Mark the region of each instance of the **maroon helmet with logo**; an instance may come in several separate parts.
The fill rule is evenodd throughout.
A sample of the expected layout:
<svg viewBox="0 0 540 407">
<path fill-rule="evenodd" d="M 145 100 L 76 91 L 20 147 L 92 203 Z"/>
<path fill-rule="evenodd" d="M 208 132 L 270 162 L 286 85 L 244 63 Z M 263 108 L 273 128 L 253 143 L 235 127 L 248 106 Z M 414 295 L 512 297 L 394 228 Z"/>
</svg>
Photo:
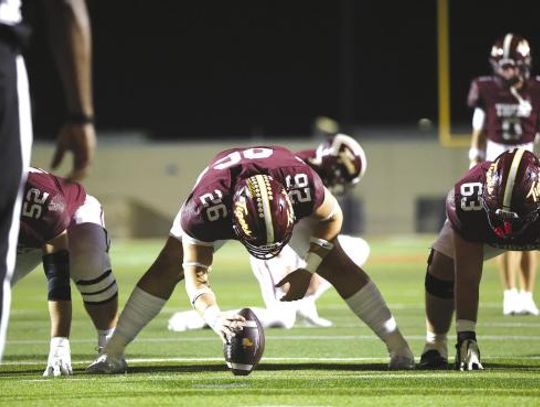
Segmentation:
<svg viewBox="0 0 540 407">
<path fill-rule="evenodd" d="M 530 46 L 527 40 L 523 37 L 512 33 L 508 33 L 504 37 L 497 40 L 492 47 L 489 60 L 491 64 L 495 74 L 501 76 L 501 71 L 507 67 L 515 67 L 518 69 L 520 78 L 525 79 L 529 78 L 532 61 Z"/>
<path fill-rule="evenodd" d="M 517 148 L 504 153 L 497 157 L 490 166 L 486 174 L 486 184 L 482 194 L 482 204 L 486 212 L 490 226 L 498 237 L 506 239 L 512 239 L 524 232 L 530 224 L 537 220 L 540 212 L 540 163 L 538 159 L 533 153 L 521 148 Z"/>
<path fill-rule="evenodd" d="M 331 190 L 331 192 L 337 195 L 342 195 L 348 189 L 358 183 L 365 173 L 367 166 L 367 161 L 364 151 L 358 142 L 351 137 L 344 134 L 337 134 L 318 146 L 315 157 L 308 162 L 316 171 L 320 176 L 325 186 Z"/>
<path fill-rule="evenodd" d="M 291 236 L 295 220 L 293 208 L 285 188 L 271 177 L 267 175 L 257 175 L 241 180 L 237 184 L 233 198 L 233 228 L 236 235 L 246 248 L 250 254 L 259 259 L 269 259 L 276 256 L 288 242 Z"/>
</svg>

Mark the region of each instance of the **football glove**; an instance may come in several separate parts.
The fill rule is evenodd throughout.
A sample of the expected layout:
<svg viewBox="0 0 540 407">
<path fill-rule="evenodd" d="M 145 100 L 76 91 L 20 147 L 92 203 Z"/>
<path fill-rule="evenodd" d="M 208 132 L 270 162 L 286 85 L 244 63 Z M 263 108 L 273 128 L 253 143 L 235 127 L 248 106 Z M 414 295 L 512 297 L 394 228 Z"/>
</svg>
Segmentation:
<svg viewBox="0 0 540 407">
<path fill-rule="evenodd" d="M 50 349 L 47 366 L 43 374 L 44 377 L 51 377 L 49 376 L 57 377 L 63 375 L 69 375 L 73 374 L 71 363 L 71 359 L 69 339 L 64 337 L 52 337 L 50 343 Z"/>
<path fill-rule="evenodd" d="M 476 340 L 472 339 L 466 339 L 456 345 L 457 352 L 455 361 L 456 365 L 456 369 L 461 371 L 480 370 L 484 369 L 480 361 L 480 351 Z"/>
</svg>

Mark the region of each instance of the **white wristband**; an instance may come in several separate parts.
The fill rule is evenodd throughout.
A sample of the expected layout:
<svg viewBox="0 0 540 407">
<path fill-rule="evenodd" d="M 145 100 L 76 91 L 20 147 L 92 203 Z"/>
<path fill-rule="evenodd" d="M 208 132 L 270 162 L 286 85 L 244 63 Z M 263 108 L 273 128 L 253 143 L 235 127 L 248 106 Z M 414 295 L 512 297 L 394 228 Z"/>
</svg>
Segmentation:
<svg viewBox="0 0 540 407">
<path fill-rule="evenodd" d="M 211 305 L 204 310 L 202 317 L 207 324 L 208 324 L 213 330 L 216 325 L 219 318 L 219 316 L 221 312 L 218 306 L 216 305 Z"/>
<path fill-rule="evenodd" d="M 323 259 L 319 254 L 309 251 L 308 251 L 305 257 L 306 267 L 305 265 L 304 269 L 312 273 L 315 273 L 320 265 L 322 263 Z"/>
<path fill-rule="evenodd" d="M 477 148 L 470 148 L 468 154 L 469 160 L 471 161 L 479 159 L 480 160 L 484 160 L 485 158 L 485 151 Z"/>
<path fill-rule="evenodd" d="M 190 298 L 190 302 L 192 306 L 194 306 L 197 299 L 201 296 L 205 294 L 213 294 L 213 291 L 208 287 L 204 287 L 193 291 L 194 292 L 188 292 L 188 294 Z"/>
<path fill-rule="evenodd" d="M 313 237 L 310 238 L 310 243 L 312 243 L 324 249 L 329 251 L 333 249 L 334 245 L 334 244 L 324 239 Z"/>
</svg>

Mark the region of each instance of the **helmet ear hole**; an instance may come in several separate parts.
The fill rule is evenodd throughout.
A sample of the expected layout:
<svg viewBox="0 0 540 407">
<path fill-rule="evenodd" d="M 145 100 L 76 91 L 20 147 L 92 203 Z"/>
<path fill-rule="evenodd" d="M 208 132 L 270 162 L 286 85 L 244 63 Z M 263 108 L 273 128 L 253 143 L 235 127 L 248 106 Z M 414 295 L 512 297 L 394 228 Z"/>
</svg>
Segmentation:
<svg viewBox="0 0 540 407">
<path fill-rule="evenodd" d="M 275 257 L 288 242 L 292 234 L 295 220 L 293 208 L 285 188 L 270 176 L 260 174 L 238 181 L 233 198 L 233 229 L 237 238 L 246 248 L 250 254 L 257 258 L 264 259 Z"/>
</svg>

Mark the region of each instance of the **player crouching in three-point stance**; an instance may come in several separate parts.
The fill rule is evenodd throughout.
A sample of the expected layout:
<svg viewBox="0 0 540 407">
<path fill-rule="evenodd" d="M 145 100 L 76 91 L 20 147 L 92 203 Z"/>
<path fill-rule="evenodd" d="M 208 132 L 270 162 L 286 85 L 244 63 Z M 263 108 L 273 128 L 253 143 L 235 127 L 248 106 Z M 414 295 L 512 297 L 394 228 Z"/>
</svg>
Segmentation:
<svg viewBox="0 0 540 407">
<path fill-rule="evenodd" d="M 115 373 L 125 371 L 127 366 L 123 355 L 126 345 L 158 314 L 178 282 L 184 277 L 187 293 L 192 305 L 224 342 L 241 330 L 245 321 L 240 315 L 227 316 L 220 311 L 215 296 L 207 282 L 214 252 L 225 240 L 238 239 L 256 258 L 267 259 L 276 256 L 287 243 L 298 253 L 303 255 L 306 266 L 293 271 L 280 281 L 276 286 L 290 285 L 282 301 L 295 301 L 304 296 L 315 271 L 332 284 L 354 312 L 386 343 L 391 357 L 389 367 L 394 368 L 412 368 L 414 364 L 413 356 L 382 296 L 368 276 L 345 255 L 336 238 L 341 229 L 342 212 L 334 196 L 324 187 L 320 178 L 312 168 L 285 148 L 259 146 L 245 149 L 236 148 L 220 152 L 202 173 L 174 221 L 168 240 L 155 262 L 138 283 L 121 315 L 115 332 L 102 354 L 86 370 L 91 373 Z"/>
<path fill-rule="evenodd" d="M 301 300 L 287 302 L 279 301 L 288 287 L 275 288 L 275 284 L 292 271 L 305 267 L 305 261 L 287 244 L 276 257 L 269 259 L 261 259 L 250 255 L 250 263 L 252 271 L 258 281 L 265 308 L 249 307 L 255 312 L 263 327 L 284 328 L 290 329 L 298 323 L 308 326 L 319 327 L 331 327 L 333 322 L 319 316 L 316 301 L 331 285 L 317 274 L 313 274 L 307 293 Z M 328 138 L 315 149 L 306 149 L 295 154 L 313 168 L 320 177 L 324 185 L 336 196 L 344 195 L 357 185 L 366 172 L 367 162 L 364 150 L 356 140 L 344 134 L 336 134 Z M 338 238 L 340 246 L 356 265 L 362 267 L 369 255 L 369 245 L 364 239 L 340 234 Z M 203 328 L 207 325 L 196 310 L 176 312 L 168 321 L 168 329 L 179 332 Z M 238 309 L 227 312 L 236 313 Z"/>
<path fill-rule="evenodd" d="M 540 246 L 540 163 L 534 154 L 523 149 L 516 149 L 499 155 L 493 162 L 485 162 L 474 167 L 454 186 L 447 198 L 447 220 L 433 246 L 429 258 L 425 283 L 426 291 L 426 322 L 427 328 L 426 343 L 420 362 L 420 368 L 435 369 L 447 367 L 447 335 L 455 306 L 456 310 L 457 350 L 455 365 L 458 370 L 472 370 L 483 369 L 476 337 L 476 328 L 479 300 L 479 287 L 482 271 L 483 261 L 509 250 L 537 250 Z"/>
<path fill-rule="evenodd" d="M 118 288 L 112 272 L 108 254 L 109 242 L 105 228 L 102 208 L 97 199 L 87 194 L 80 184 L 68 181 L 39 169 L 30 168 L 24 191 L 20 223 L 20 230 L 16 266 L 12 281 L 13 285 L 42 263 L 48 282 L 49 311 L 51 322 L 51 341 L 47 367 L 43 376 L 56 376 L 72 374 L 70 345 L 69 340 L 72 316 L 70 278 L 73 279 L 82 296 L 85 307 L 95 326 L 98 334 L 98 348 L 103 348 L 114 329 L 116 322 L 118 305 L 117 294 Z"/>
</svg>

